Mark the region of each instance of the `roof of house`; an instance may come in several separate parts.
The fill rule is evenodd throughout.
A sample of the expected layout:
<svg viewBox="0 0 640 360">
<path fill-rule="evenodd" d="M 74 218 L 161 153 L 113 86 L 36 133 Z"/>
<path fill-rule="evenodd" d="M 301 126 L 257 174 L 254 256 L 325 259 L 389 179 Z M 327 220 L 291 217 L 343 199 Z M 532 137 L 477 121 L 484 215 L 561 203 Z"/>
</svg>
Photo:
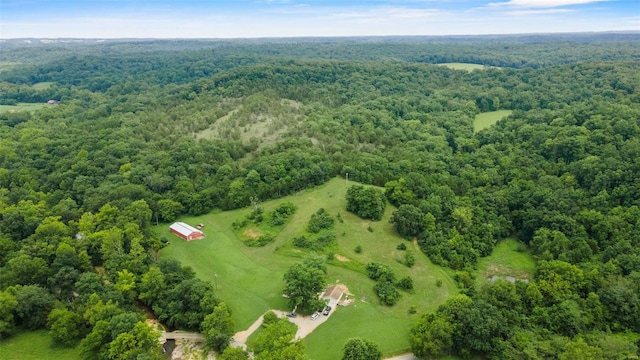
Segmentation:
<svg viewBox="0 0 640 360">
<path fill-rule="evenodd" d="M 347 289 L 344 285 L 338 284 L 337 285 L 333 285 L 328 287 L 324 294 L 323 293 L 322 298 L 331 298 L 336 300 L 340 300 L 341 296 L 347 291 Z"/>
<path fill-rule="evenodd" d="M 169 228 L 177 232 L 186 236 L 187 236 L 195 232 L 198 233 L 202 233 L 201 231 L 185 223 L 181 222 L 174 222 Z"/>
</svg>

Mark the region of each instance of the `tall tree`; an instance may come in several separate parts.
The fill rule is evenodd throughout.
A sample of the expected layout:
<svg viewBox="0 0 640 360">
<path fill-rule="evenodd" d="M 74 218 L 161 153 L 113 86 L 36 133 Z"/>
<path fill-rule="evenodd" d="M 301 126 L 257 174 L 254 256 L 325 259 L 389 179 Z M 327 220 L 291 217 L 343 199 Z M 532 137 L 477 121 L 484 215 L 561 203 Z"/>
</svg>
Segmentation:
<svg viewBox="0 0 640 360">
<path fill-rule="evenodd" d="M 326 274 L 327 272 L 326 265 L 321 258 L 315 257 L 305 259 L 302 263 L 293 264 L 284 275 L 285 285 L 283 292 L 287 297 L 289 305 L 293 308 L 299 310 L 303 313 L 310 313 L 314 311 L 319 310 L 324 306 L 324 302 L 318 298 L 319 294 L 326 287 Z"/>
<path fill-rule="evenodd" d="M 207 315 L 201 325 L 202 331 L 206 341 L 207 346 L 219 353 L 223 352 L 227 348 L 234 333 L 234 322 L 231 316 L 231 310 L 223 301 L 216 306 L 211 314 Z"/>
<path fill-rule="evenodd" d="M 382 353 L 379 348 L 377 344 L 367 339 L 355 338 L 351 338 L 344 344 L 343 349 L 343 353 L 342 360 L 380 360 L 382 357 Z"/>
</svg>

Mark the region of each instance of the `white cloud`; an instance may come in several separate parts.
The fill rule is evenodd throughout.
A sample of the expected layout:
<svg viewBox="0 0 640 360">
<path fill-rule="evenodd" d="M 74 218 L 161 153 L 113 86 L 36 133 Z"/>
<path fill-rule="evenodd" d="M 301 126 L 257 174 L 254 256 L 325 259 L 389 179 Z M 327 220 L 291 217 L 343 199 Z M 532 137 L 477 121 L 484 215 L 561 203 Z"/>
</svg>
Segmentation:
<svg viewBox="0 0 640 360">
<path fill-rule="evenodd" d="M 608 0 L 510 0 L 505 2 L 497 2 L 489 3 L 488 6 L 493 7 L 510 7 L 533 8 L 550 8 L 567 6 L 572 5 L 580 5 L 594 3 L 599 2 L 610 1 Z"/>
<path fill-rule="evenodd" d="M 437 15 L 444 13 L 440 10 L 434 9 L 397 8 L 397 7 L 390 8 L 384 7 L 382 8 L 378 8 L 366 10 L 354 10 L 346 12 L 335 12 L 331 14 L 332 17 L 344 19 L 356 19 L 372 21 L 387 21 L 395 19 L 411 19 L 415 20 L 432 18 Z"/>
<path fill-rule="evenodd" d="M 505 14 L 515 16 L 541 15 L 548 14 L 567 13 L 574 12 L 574 10 L 566 9 L 525 9 L 521 10 L 506 11 Z"/>
</svg>

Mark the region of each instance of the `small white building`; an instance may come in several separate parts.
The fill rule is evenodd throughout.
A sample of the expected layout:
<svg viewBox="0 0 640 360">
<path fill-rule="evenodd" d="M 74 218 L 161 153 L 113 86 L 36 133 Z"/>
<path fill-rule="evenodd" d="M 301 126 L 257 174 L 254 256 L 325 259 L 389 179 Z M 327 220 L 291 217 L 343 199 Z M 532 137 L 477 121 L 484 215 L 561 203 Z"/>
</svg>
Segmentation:
<svg viewBox="0 0 640 360">
<path fill-rule="evenodd" d="M 180 237 L 187 241 L 195 240 L 203 238 L 206 235 L 202 231 L 182 222 L 174 222 L 170 227 L 170 231 Z"/>
</svg>

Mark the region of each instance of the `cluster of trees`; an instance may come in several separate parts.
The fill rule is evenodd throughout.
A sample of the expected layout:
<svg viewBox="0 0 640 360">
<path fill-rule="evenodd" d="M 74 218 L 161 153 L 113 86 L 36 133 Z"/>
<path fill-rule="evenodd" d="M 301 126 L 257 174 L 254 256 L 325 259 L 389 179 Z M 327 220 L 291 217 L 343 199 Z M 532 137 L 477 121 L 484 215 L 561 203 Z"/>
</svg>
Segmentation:
<svg viewBox="0 0 640 360">
<path fill-rule="evenodd" d="M 382 218 L 386 205 L 386 200 L 383 192 L 372 187 L 366 187 L 359 185 L 356 185 L 349 187 L 346 194 L 347 210 L 355 214 L 364 219 L 379 220 Z"/>
<path fill-rule="evenodd" d="M 376 285 L 374 287 L 374 291 L 379 298 L 382 304 L 390 306 L 395 305 L 401 296 L 396 288 L 399 288 L 408 291 L 412 290 L 414 286 L 413 280 L 409 275 L 397 281 L 394 271 L 387 265 L 381 263 L 373 262 L 366 265 L 366 272 L 369 278 L 376 281 Z"/>
<path fill-rule="evenodd" d="M 15 210 L 5 208 L 3 228 L 14 226 L 13 234 L 17 238 L 4 237 L 3 245 L 0 300 L 1 308 L 0 335 L 8 336 L 18 329 L 30 330 L 47 327 L 55 341 L 66 346 L 79 346 L 83 358 L 129 359 L 144 355 L 150 358 L 161 358 L 158 330 L 145 323 L 146 317 L 135 302 L 147 305 L 162 323 L 172 328 L 209 331 L 212 349 L 222 351 L 233 333 L 233 326 L 221 327 L 219 318 L 230 322 L 231 314 L 215 295 L 211 285 L 196 278 L 192 270 L 171 259 L 157 259 L 160 241 L 151 230 L 152 212 L 144 200 L 137 200 L 121 209 L 106 203 L 97 213 L 86 212 L 77 219 L 64 223 L 59 216 L 47 216 L 39 222 L 11 216 Z M 31 216 L 44 216 L 48 210 L 44 202 L 35 204 L 22 201 L 21 206 L 31 208 Z M 22 231 L 33 233 L 24 238 L 20 238 Z M 29 230 L 28 226 L 36 226 L 34 230 Z"/>
<path fill-rule="evenodd" d="M 2 59 L 22 64 L 3 70 L 0 102 L 37 101 L 51 97 L 62 103 L 30 113 L 1 113 L 0 118 L 0 332 L 5 337 L 18 328 L 68 329 L 64 339 L 88 343 L 85 357 L 114 357 L 124 344 L 145 343 L 147 329 L 139 327 L 134 302 L 140 300 L 173 326 L 204 330 L 204 323 L 210 324 L 211 345 L 222 349 L 228 326 L 218 315 L 226 312 L 209 288 L 179 266 L 157 262 L 161 243 L 151 230 L 151 222 L 170 221 L 182 214 L 203 214 L 214 208 L 229 209 L 251 205 L 251 198 L 266 199 L 283 196 L 348 173 L 349 179 L 386 188 L 383 195 L 368 187 L 351 187 L 347 198 L 351 211 L 367 218 L 379 218 L 386 200 L 397 207 L 391 219 L 401 237 L 414 238 L 433 262 L 455 269 L 461 283 L 469 283 L 478 258 L 490 254 L 498 239 L 515 235 L 538 259 L 536 278 L 499 296 L 488 295 L 512 285 L 496 284 L 484 290 L 466 289 L 467 298 L 456 298 L 416 327 L 416 351 L 422 355 L 449 352 L 518 358 L 528 354 L 571 357 L 571 352 L 594 348 L 609 356 L 603 344 L 620 332 L 638 333 L 638 274 L 640 270 L 640 70 L 637 37 L 617 34 L 542 37 L 376 40 L 302 40 L 295 44 L 231 42 L 116 42 L 93 46 L 3 44 Z M 323 279 L 323 266 L 294 270 L 287 280 L 292 303 L 312 312 L 316 307 L 296 285 L 300 278 Z M 481 111 L 512 109 L 512 116 L 474 134 L 473 117 Z M 466 72 L 428 64 L 443 61 L 467 61 L 510 67 Z M 114 305 L 124 313 L 106 311 L 93 319 L 89 308 Z M 499 302 L 507 295 L 513 298 L 510 307 L 522 307 L 515 315 Z M 467 335 L 461 334 L 458 324 L 478 326 Z M 41 80 L 55 82 L 49 88 L 30 87 Z M 633 353 L 633 342 L 616 340 Z M 282 99 L 298 108 L 285 111 Z M 255 136 L 246 135 L 257 128 L 267 129 Z"/>
</svg>

